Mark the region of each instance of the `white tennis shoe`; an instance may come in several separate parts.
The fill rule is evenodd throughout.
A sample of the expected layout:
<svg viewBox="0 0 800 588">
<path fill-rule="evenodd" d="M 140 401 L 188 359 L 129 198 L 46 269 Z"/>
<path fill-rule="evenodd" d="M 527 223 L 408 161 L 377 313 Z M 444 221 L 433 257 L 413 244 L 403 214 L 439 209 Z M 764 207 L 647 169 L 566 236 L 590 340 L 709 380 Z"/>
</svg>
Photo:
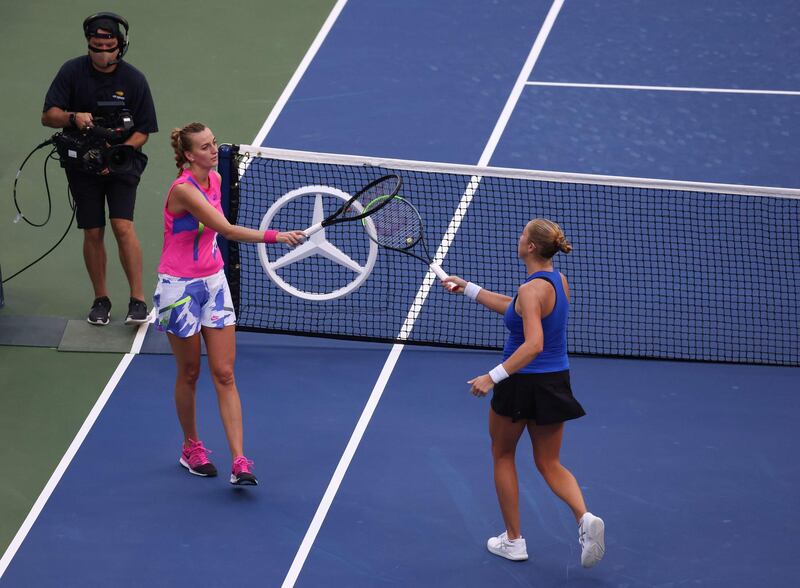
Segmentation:
<svg viewBox="0 0 800 588">
<path fill-rule="evenodd" d="M 487 542 L 487 549 L 492 553 L 510 560 L 517 561 L 523 561 L 528 559 L 525 539 L 521 537 L 511 541 L 505 531 L 498 536 L 489 538 Z"/>
<path fill-rule="evenodd" d="M 581 518 L 579 524 L 579 541 L 582 549 L 581 554 L 581 565 L 585 568 L 589 568 L 595 565 L 603 558 L 605 550 L 604 535 L 604 521 L 587 511 Z"/>
</svg>

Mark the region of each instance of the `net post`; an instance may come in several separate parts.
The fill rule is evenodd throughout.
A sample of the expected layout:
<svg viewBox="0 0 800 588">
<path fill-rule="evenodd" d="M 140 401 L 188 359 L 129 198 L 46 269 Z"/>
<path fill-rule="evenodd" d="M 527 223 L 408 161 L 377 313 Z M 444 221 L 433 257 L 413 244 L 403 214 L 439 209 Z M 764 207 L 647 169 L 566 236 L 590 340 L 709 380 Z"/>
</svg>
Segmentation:
<svg viewBox="0 0 800 588">
<path fill-rule="evenodd" d="M 221 203 L 225 216 L 232 225 L 237 223 L 239 200 L 238 145 L 222 144 L 219 149 L 218 157 L 219 161 L 218 168 L 221 178 Z M 225 272 L 231 293 L 235 310 L 238 315 L 239 307 L 239 267 L 240 269 L 238 243 L 226 239 L 218 235 L 220 252 L 224 262 Z"/>
</svg>

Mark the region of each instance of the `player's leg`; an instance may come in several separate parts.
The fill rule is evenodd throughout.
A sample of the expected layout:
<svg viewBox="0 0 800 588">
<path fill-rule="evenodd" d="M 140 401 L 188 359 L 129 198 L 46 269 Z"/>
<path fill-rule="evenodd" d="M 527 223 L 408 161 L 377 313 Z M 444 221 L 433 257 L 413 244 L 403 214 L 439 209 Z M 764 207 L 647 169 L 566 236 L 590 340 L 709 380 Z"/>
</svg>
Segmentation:
<svg viewBox="0 0 800 588">
<path fill-rule="evenodd" d="M 490 408 L 489 413 L 489 431 L 491 439 L 495 486 L 501 511 L 509 538 L 514 540 L 521 535 L 519 511 L 519 492 L 515 458 L 516 447 L 519 439 L 526 426 L 526 421 L 522 420 L 515 422 L 509 417 L 499 415 Z"/>
<path fill-rule="evenodd" d="M 199 440 L 196 419 L 196 384 L 199 377 L 201 363 L 200 342 L 200 333 L 184 338 L 171 333 L 167 333 L 176 363 L 177 372 L 175 386 L 175 401 L 178 419 L 184 434 L 184 442 Z"/>
<path fill-rule="evenodd" d="M 218 473 L 208 458 L 209 451 L 204 447 L 199 437 L 196 418 L 196 388 L 201 366 L 200 325 L 200 317 L 205 287 L 200 280 L 183 279 L 160 275 L 154 296 L 157 315 L 156 325 L 158 330 L 166 331 L 177 367 L 174 395 L 177 414 L 183 433 L 183 440 L 180 463 L 192 473 L 201 476 L 214 476 Z"/>
<path fill-rule="evenodd" d="M 235 380 L 234 369 L 236 341 L 235 336 L 235 327 L 231 325 L 221 328 L 210 328 L 203 325 L 202 330 L 208 354 L 208 361 L 213 383 L 217 394 L 221 416 L 233 458 L 243 454 L 243 431 L 241 402 Z"/>
<path fill-rule="evenodd" d="M 560 423 L 548 425 L 537 425 L 531 421 L 528 425 L 528 430 L 532 441 L 534 460 L 537 468 L 553 492 L 569 506 L 577 521 L 586 511 L 584 500 L 580 489 L 572 473 L 560 463 L 560 451 L 562 443 L 564 424 Z"/>
<path fill-rule="evenodd" d="M 199 375 L 201 363 L 201 357 L 200 336 L 199 332 L 187 337 L 181 337 L 168 331 L 168 337 L 176 363 L 177 370 L 175 386 L 175 402 L 178 419 L 182 429 L 184 439 L 179 462 L 193 474 L 212 477 L 217 475 L 217 470 L 208 457 L 209 452 L 202 443 L 197 429 L 196 410 L 196 386 Z"/>
<path fill-rule="evenodd" d="M 256 485 L 257 480 L 251 469 L 253 462 L 246 458 L 243 451 L 243 431 L 241 402 L 235 380 L 234 369 L 236 349 L 235 324 L 236 320 L 229 288 L 223 270 L 203 280 L 207 289 L 207 299 L 202 312 L 202 332 L 207 346 L 209 367 L 217 394 L 221 416 L 231 450 L 233 461 L 230 483 L 240 485 Z"/>
<path fill-rule="evenodd" d="M 591 567 L 600 561 L 604 554 L 604 521 L 587 511 L 581 490 L 573 474 L 560 463 L 560 452 L 563 436 L 564 424 L 537 425 L 531 422 L 528 427 L 533 446 L 534 459 L 537 468 L 553 492 L 569 506 L 579 525 L 579 541 L 582 547 L 581 562 L 584 567 Z"/>
<path fill-rule="evenodd" d="M 486 548 L 492 553 L 511 560 L 522 561 L 528 558 L 525 540 L 521 535 L 519 511 L 519 493 L 515 459 L 516 445 L 525 427 L 525 420 L 513 422 L 511 418 L 497 414 L 491 407 L 489 413 L 489 429 L 492 445 L 492 454 L 494 466 L 494 478 L 497 495 L 506 530 L 499 535 L 488 539 Z"/>
<path fill-rule="evenodd" d="M 241 402 L 235 380 L 234 369 L 236 345 L 234 325 L 228 325 L 221 328 L 203 326 L 202 331 L 208 354 L 208 363 L 218 399 L 220 414 L 229 444 L 233 462 L 230 480 L 232 484 L 243 485 L 256 485 L 257 480 L 251 469 L 253 462 L 244 457 L 243 444 L 243 430 Z"/>
</svg>

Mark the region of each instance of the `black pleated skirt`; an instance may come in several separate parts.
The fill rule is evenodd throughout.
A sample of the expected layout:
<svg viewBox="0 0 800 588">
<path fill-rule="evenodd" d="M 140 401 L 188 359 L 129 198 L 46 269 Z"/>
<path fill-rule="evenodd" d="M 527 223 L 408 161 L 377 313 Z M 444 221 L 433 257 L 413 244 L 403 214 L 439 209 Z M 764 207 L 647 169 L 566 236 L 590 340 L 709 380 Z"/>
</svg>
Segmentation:
<svg viewBox="0 0 800 588">
<path fill-rule="evenodd" d="M 569 370 L 556 372 L 529 374 L 513 374 L 495 386 L 491 406 L 496 414 L 509 417 L 515 422 L 519 420 L 531 420 L 540 425 L 554 424 L 578 418 L 586 414 L 582 406 L 574 397 L 571 390 Z"/>
</svg>

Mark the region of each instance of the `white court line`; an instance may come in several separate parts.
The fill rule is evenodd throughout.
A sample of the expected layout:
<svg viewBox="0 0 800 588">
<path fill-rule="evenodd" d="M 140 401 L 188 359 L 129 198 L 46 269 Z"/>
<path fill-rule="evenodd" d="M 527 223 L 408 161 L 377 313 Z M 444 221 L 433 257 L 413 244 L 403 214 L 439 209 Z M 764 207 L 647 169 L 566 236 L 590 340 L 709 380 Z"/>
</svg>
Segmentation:
<svg viewBox="0 0 800 588">
<path fill-rule="evenodd" d="M 149 322 L 139 327 L 130 352 L 123 357 L 100 397 L 89 414 L 63 457 L 0 561 L 0 579 L 22 543 L 89 432 L 116 386 L 124 374 L 133 357 L 140 352 Z M 282 93 L 272 111 L 254 140 L 254 144 L 261 144 L 288 100 L 339 14 L 346 4 L 348 0 L 339 0 L 309 49 L 300 65 Z M 149 320 L 153 320 L 152 313 Z"/>
<path fill-rule="evenodd" d="M 25 520 L 0 560 L 0 580 L 21 545 L 82 444 L 135 355 L 140 352 L 149 323 L 139 326 L 130 352 L 123 356 L 114 373 L 50 478 Z M 283 92 L 253 143 L 260 145 L 274 123 L 326 36 L 339 14 L 346 4 L 348 0 L 339 0 L 321 29 L 294 75 Z M 155 319 L 152 312 L 149 320 Z"/>
<path fill-rule="evenodd" d="M 253 141 L 254 145 L 261 146 L 266 137 L 311 63 L 339 15 L 347 3 L 347 0 L 339 0 L 333 8 L 305 55 L 303 59 L 279 98 Z"/>
<path fill-rule="evenodd" d="M 547 82 L 528 81 L 525 85 L 535 86 L 564 87 L 631 90 L 685 92 L 708 93 L 747 94 L 800 96 L 800 91 L 766 90 L 723 88 L 712 88 L 688 87 L 633 85 L 597 84 L 589 83 Z"/>
<path fill-rule="evenodd" d="M 555 0 L 547 14 L 535 41 L 486 145 L 477 165 L 483 167 L 487 167 L 495 150 L 539 57 L 565 0 Z M 441 265 L 446 256 L 482 178 L 481 176 L 473 175 L 464 192 L 434 257 L 434 262 Z M 429 270 L 426 275 L 400 333 L 400 338 L 407 339 L 427 297 L 436 280 L 433 270 Z"/>
<path fill-rule="evenodd" d="M 295 583 L 343 479 L 383 393 L 401 352 L 404 346 L 396 343 L 392 348 L 341 458 L 305 535 L 283 583 L 282 588 L 291 588 Z"/>
<path fill-rule="evenodd" d="M 121 360 L 113 374 L 53 473 L 16 534 L 9 545 L 0 561 L 0 580 L 10 563 L 55 489 L 110 397 L 134 357 L 134 353 L 126 353 Z M 147 328 L 147 324 L 140 325 L 137 337 L 142 330 Z"/>
<path fill-rule="evenodd" d="M 290 588 L 294 586 L 343 479 L 401 353 L 404 348 L 404 344 L 394 344 L 347 446 L 300 546 L 281 588 Z M 486 166 L 490 160 L 527 80 L 530 75 L 564 1 L 556 0 L 553 4 L 536 39 L 529 55 L 482 154 L 478 165 Z M 471 201 L 481 177 L 473 176 L 462 197 L 443 240 L 437 250 L 435 261 L 441 261 L 445 256 Z M 435 277 L 432 271 L 429 271 L 412 304 L 400 333 L 401 338 L 410 333 L 422 305 L 427 297 Z"/>
<path fill-rule="evenodd" d="M 114 390 L 123 376 L 135 355 L 139 354 L 149 325 L 155 317 L 155 309 L 152 309 L 148 317 L 149 322 L 139 325 L 130 351 L 123 356 L 114 372 L 59 463 L 0 560 L 0 579 L 1 579 L 47 502 L 63 476 L 89 432 L 93 426 Z"/>
</svg>

